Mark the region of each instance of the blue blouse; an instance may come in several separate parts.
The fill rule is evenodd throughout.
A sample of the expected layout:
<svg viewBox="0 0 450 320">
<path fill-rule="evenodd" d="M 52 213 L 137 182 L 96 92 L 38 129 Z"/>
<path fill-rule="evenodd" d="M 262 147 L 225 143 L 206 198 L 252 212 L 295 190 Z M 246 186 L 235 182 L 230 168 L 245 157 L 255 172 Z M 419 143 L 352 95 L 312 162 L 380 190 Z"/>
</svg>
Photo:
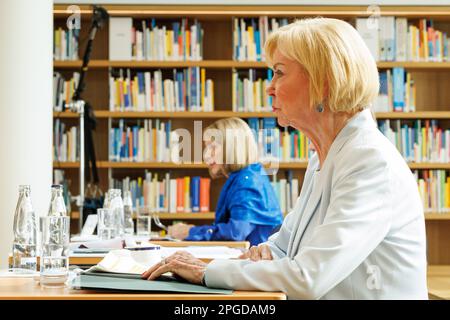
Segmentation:
<svg viewBox="0 0 450 320">
<path fill-rule="evenodd" d="M 253 246 L 266 241 L 275 228 L 281 224 L 283 218 L 276 195 L 268 177 L 263 167 L 260 163 L 255 163 L 230 174 L 221 191 L 217 205 L 215 223 L 211 225 L 197 226 L 190 229 L 189 236 L 184 240 L 197 241 L 217 241 L 221 240 L 230 241 L 249 241 Z"/>
</svg>

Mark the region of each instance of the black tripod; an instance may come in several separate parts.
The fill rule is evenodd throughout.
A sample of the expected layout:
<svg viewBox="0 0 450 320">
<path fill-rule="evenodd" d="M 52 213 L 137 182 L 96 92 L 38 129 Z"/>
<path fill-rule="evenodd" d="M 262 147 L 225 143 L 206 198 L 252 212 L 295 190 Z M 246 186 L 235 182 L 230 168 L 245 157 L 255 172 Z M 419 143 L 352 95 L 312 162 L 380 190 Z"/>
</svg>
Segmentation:
<svg viewBox="0 0 450 320">
<path fill-rule="evenodd" d="M 96 128 L 96 119 L 92 107 L 89 103 L 82 100 L 81 95 L 85 88 L 85 75 L 88 70 L 88 66 L 92 49 L 93 43 L 97 30 L 101 28 L 109 15 L 105 9 L 98 6 L 94 6 L 88 42 L 84 54 L 81 68 L 79 81 L 71 102 L 69 105 L 70 110 L 79 114 L 80 118 L 80 194 L 76 198 L 80 213 L 79 222 L 79 227 L 80 233 L 84 222 L 83 215 L 83 210 L 85 199 L 84 195 L 85 191 L 85 178 L 97 185 L 99 181 L 92 132 Z M 92 178 L 90 169 L 92 167 Z"/>
</svg>

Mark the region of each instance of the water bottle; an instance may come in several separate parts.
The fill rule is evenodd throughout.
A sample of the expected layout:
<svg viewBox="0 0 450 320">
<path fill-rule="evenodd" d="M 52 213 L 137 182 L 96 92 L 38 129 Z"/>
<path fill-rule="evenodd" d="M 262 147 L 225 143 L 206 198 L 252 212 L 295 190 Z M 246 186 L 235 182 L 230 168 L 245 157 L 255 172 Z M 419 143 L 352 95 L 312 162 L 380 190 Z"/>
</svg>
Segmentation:
<svg viewBox="0 0 450 320">
<path fill-rule="evenodd" d="M 118 225 L 117 228 L 119 236 L 122 237 L 124 234 L 124 206 L 121 195 L 121 190 L 119 189 L 111 189 L 110 192 L 109 203 L 109 208 L 114 211 L 118 221 Z"/>
<path fill-rule="evenodd" d="M 63 186 L 61 185 L 52 185 L 51 188 L 51 200 L 49 209 L 48 214 L 48 216 L 67 216 L 67 212 L 64 200 L 63 193 Z"/>
<path fill-rule="evenodd" d="M 103 206 L 103 208 L 109 208 L 110 204 L 110 190 L 108 190 L 105 194 Z"/>
<path fill-rule="evenodd" d="M 126 235 L 133 235 L 134 231 L 134 223 L 132 217 L 133 208 L 132 201 L 131 193 L 128 189 L 124 194 L 123 202 L 124 206 L 124 231 Z"/>
<path fill-rule="evenodd" d="M 13 226 L 14 238 L 12 251 L 13 257 L 13 269 L 17 272 L 28 270 L 32 271 L 36 271 L 37 262 L 36 259 L 36 244 L 37 240 L 36 229 L 35 213 L 32 206 L 30 195 L 31 189 L 29 185 L 21 185 L 19 188 L 19 197 L 15 213 Z"/>
</svg>

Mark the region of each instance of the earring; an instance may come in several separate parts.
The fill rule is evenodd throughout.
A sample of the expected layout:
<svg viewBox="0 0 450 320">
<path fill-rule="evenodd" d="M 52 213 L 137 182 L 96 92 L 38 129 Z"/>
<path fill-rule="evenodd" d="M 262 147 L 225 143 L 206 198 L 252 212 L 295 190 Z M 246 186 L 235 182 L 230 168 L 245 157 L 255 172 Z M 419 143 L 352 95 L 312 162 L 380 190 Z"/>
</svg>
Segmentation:
<svg viewBox="0 0 450 320">
<path fill-rule="evenodd" d="M 320 113 L 324 111 L 324 108 L 322 103 L 319 103 L 316 108 L 316 111 Z"/>
</svg>

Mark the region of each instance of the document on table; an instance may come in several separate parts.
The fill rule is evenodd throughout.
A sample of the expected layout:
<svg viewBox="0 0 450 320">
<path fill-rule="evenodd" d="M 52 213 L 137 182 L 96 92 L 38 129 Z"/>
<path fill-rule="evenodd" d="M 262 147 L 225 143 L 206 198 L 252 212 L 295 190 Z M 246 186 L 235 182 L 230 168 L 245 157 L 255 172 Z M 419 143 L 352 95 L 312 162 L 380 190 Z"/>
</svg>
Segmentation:
<svg viewBox="0 0 450 320">
<path fill-rule="evenodd" d="M 165 257 L 169 256 L 178 251 L 187 251 L 193 255 L 197 258 L 202 259 L 228 259 L 237 258 L 243 253 L 240 249 L 223 246 L 189 246 L 187 247 L 161 247 L 161 255 Z"/>
</svg>

